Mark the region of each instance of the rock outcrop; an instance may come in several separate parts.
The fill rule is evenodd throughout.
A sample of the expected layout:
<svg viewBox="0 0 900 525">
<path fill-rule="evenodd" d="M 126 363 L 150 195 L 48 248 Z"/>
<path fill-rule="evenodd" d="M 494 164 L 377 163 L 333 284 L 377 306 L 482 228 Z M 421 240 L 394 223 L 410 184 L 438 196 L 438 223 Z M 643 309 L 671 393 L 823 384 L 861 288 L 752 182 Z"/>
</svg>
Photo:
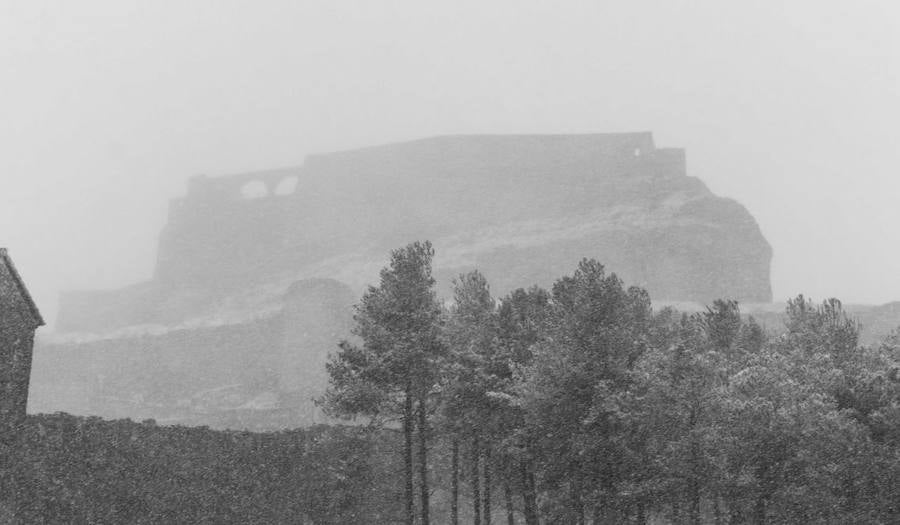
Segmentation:
<svg viewBox="0 0 900 525">
<path fill-rule="evenodd" d="M 684 150 L 656 148 L 650 133 L 579 135 L 449 136 L 308 157 L 301 167 L 227 176 L 191 178 L 186 196 L 171 203 L 168 221 L 161 235 L 156 269 L 152 280 L 122 290 L 63 294 L 57 329 L 70 336 L 48 353 L 86 352 L 97 359 L 125 348 L 142 348 L 133 353 L 158 355 L 163 368 L 148 375 L 174 376 L 190 369 L 199 377 L 218 367 L 251 370 L 308 337 L 321 341 L 300 353 L 310 365 L 321 367 L 326 353 L 349 328 L 352 302 L 387 261 L 390 250 L 415 240 L 430 239 L 436 248 L 435 266 L 441 293 L 448 297 L 451 277 L 477 267 L 486 275 L 497 295 L 532 284 L 548 285 L 573 269 L 582 257 L 595 257 L 630 284 L 646 287 L 655 299 L 704 303 L 720 297 L 752 302 L 770 302 L 769 266 L 772 252 L 751 215 L 738 202 L 713 195 L 701 181 L 686 174 Z M 289 381 L 290 372 L 244 395 L 264 406 L 268 390 L 281 394 L 324 387 L 323 379 Z M 286 292 L 295 283 L 329 283 L 326 291 L 300 299 Z M 320 312 L 342 304 L 341 334 L 318 329 L 332 318 Z M 72 343 L 85 332 L 101 335 L 105 343 Z M 225 343 L 197 342 L 215 339 L 228 330 L 237 330 Z M 132 366 L 122 363 L 103 377 Z M 258 330 L 261 340 L 243 339 Z"/>
</svg>

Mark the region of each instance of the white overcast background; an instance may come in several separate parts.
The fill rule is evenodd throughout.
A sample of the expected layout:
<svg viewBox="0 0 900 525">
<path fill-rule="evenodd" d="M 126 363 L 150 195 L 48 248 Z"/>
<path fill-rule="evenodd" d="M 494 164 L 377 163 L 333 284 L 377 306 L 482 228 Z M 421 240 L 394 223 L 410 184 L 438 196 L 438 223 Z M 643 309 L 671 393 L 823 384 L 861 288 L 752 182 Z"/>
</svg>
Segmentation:
<svg viewBox="0 0 900 525">
<path fill-rule="evenodd" d="M 654 2 L 408 1 L 78 1 L 0 0 L 0 246 L 7 246 L 42 309 L 53 319 L 59 289 L 113 288 L 150 277 L 169 199 L 184 194 L 186 178 L 196 173 L 216 174 L 300 164 L 306 154 L 451 133 L 563 133 L 653 131 L 659 146 L 686 147 L 689 173 L 702 179 L 717 194 L 738 199 L 753 213 L 774 250 L 772 277 L 776 301 L 803 292 L 819 300 L 832 295 L 851 303 L 883 303 L 900 297 L 900 1 L 658 1 Z"/>
</svg>

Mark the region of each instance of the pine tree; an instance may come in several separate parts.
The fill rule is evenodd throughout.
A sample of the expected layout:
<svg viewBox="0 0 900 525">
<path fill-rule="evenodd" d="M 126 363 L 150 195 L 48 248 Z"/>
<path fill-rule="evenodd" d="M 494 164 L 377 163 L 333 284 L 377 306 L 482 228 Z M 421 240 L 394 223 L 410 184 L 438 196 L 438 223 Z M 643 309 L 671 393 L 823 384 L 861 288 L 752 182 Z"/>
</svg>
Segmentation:
<svg viewBox="0 0 900 525">
<path fill-rule="evenodd" d="M 331 385 L 324 399 L 324 405 L 331 414 L 344 417 L 369 416 L 374 424 L 399 417 L 403 428 L 404 448 L 406 523 L 411 525 L 415 520 L 413 461 L 413 432 L 418 429 L 418 451 L 421 524 L 427 525 L 429 518 L 429 493 L 427 472 L 428 405 L 438 379 L 439 365 L 444 353 L 441 337 L 441 308 L 435 296 L 432 272 L 433 249 L 430 242 L 414 243 L 392 252 L 390 266 L 381 270 L 379 287 L 370 286 L 356 307 L 354 333 L 362 342 L 361 346 L 344 340 L 338 353 L 332 356 L 327 366 Z"/>
<path fill-rule="evenodd" d="M 497 328 L 497 316 L 495 300 L 491 296 L 487 280 L 480 272 L 474 271 L 458 277 L 454 282 L 454 303 L 451 309 L 445 331 L 445 339 L 452 357 L 445 362 L 445 384 L 443 412 L 455 447 L 461 442 L 470 444 L 472 505 L 476 523 L 490 524 L 490 470 L 489 462 L 493 431 L 496 414 L 494 405 L 488 395 L 496 380 L 491 371 L 491 364 L 496 350 Z M 458 480 L 459 472 L 455 469 L 452 475 Z M 480 482 L 484 471 L 484 485 Z"/>
</svg>

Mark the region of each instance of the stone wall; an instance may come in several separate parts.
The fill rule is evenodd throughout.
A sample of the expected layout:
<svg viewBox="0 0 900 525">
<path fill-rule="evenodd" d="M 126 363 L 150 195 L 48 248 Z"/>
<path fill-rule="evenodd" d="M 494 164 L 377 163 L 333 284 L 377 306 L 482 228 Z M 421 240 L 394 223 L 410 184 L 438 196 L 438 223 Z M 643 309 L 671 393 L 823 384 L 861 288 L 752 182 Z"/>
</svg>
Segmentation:
<svg viewBox="0 0 900 525">
<path fill-rule="evenodd" d="M 312 401 L 328 386 L 325 365 L 328 354 L 336 349 L 339 341 L 349 337 L 354 296 L 348 288 L 334 281 L 314 280 L 295 283 L 282 298 L 283 308 L 277 313 L 240 322 L 169 328 L 159 327 L 145 331 L 90 337 L 58 337 L 41 340 L 35 355 L 29 412 L 65 412 L 76 414 L 139 420 L 149 418 L 168 423 L 185 422 L 217 426 L 223 421 L 254 421 L 253 428 L 285 428 L 312 424 L 321 416 Z"/>
</svg>

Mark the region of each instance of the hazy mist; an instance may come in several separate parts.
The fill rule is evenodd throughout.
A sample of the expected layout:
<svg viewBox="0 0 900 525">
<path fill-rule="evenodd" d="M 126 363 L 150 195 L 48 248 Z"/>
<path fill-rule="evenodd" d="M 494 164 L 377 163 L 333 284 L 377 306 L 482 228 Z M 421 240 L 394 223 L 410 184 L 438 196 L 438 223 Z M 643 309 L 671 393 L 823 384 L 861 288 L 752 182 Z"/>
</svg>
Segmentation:
<svg viewBox="0 0 900 525">
<path fill-rule="evenodd" d="M 451 2 L 438 6 L 417 2 L 124 2 L 0 1 L 0 246 L 7 246 L 40 306 L 52 322 L 59 289 L 116 287 L 150 277 L 168 200 L 185 192 L 186 177 L 301 164 L 306 154 L 450 133 L 557 133 L 653 131 L 658 145 L 687 148 L 689 174 L 701 178 L 715 193 L 740 200 L 755 217 L 774 250 L 772 277 L 776 301 L 800 292 L 819 298 L 836 295 L 846 301 L 876 303 L 900 299 L 900 274 L 897 270 L 900 179 L 900 6 L 894 2 L 751 2 Z"/>
</svg>

